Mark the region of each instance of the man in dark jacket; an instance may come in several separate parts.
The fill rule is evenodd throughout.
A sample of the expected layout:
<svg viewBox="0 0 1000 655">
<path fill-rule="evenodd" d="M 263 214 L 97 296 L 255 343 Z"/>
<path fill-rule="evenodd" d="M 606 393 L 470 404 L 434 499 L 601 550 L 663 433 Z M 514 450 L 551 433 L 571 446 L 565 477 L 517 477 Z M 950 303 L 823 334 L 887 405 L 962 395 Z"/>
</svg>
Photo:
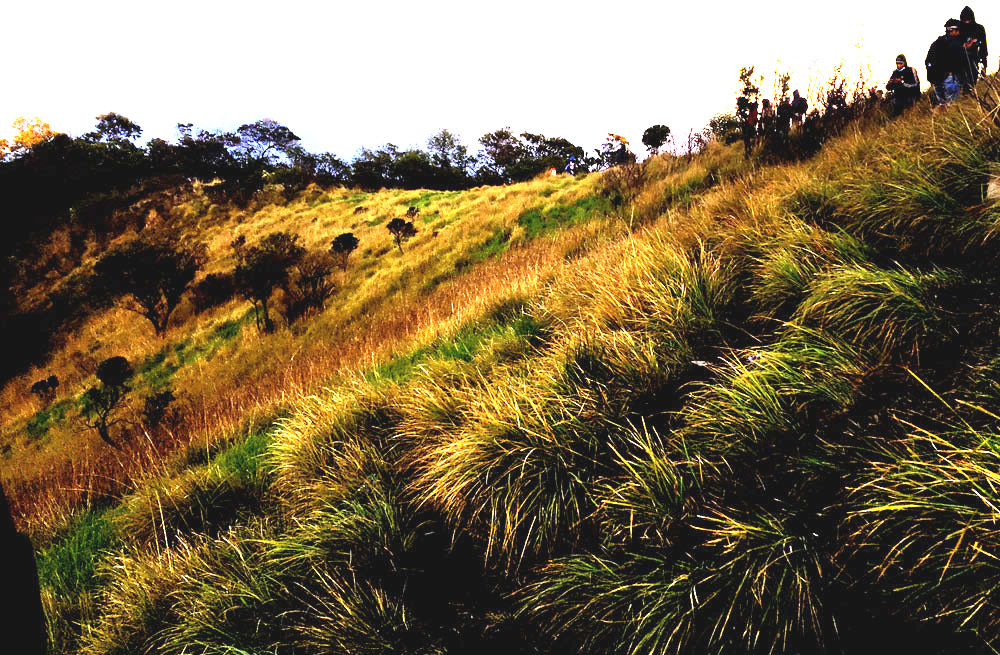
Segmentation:
<svg viewBox="0 0 1000 655">
<path fill-rule="evenodd" d="M 793 98 L 791 103 L 791 107 L 793 112 L 793 121 L 797 124 L 801 124 L 808 110 L 808 103 L 806 99 L 800 95 L 799 90 L 793 90 Z"/>
<path fill-rule="evenodd" d="M 896 57 L 896 67 L 893 71 L 886 86 L 887 90 L 891 92 L 893 105 L 893 115 L 898 116 L 915 103 L 920 95 L 920 81 L 916 69 L 907 66 L 905 55 L 901 54 Z"/>
<path fill-rule="evenodd" d="M 981 67 L 985 75 L 988 55 L 985 28 L 975 21 L 975 15 L 971 7 L 967 6 L 962 11 L 960 16 L 961 22 L 960 31 L 963 43 L 970 63 L 971 75 L 971 84 L 975 84 L 978 79 Z"/>
<path fill-rule="evenodd" d="M 927 70 L 927 79 L 934 87 L 937 99 L 940 104 L 948 104 L 958 97 L 957 84 L 970 76 L 967 56 L 960 34 L 960 22 L 955 19 L 951 19 L 945 23 L 946 33 L 938 38 L 929 48 L 925 62 Z"/>
</svg>

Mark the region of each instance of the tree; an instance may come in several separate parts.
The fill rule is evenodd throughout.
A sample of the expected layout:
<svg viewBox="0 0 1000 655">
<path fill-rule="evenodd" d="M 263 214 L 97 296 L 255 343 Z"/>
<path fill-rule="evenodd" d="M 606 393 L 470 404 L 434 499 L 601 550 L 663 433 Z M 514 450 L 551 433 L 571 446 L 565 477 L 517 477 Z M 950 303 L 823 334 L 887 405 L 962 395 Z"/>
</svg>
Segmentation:
<svg viewBox="0 0 1000 655">
<path fill-rule="evenodd" d="M 235 283 L 241 294 L 253 303 L 258 331 L 273 332 L 274 326 L 268 311 L 268 304 L 275 289 L 287 285 L 291 268 L 301 260 L 306 250 L 297 244 L 298 236 L 283 232 L 276 232 L 267 236 L 257 245 L 247 248 L 243 257 L 234 272 Z"/>
<path fill-rule="evenodd" d="M 442 129 L 428 139 L 427 145 L 431 160 L 437 171 L 438 187 L 452 189 L 468 187 L 469 173 L 475 163 L 475 158 L 469 155 L 467 147 L 461 143 L 460 137 L 446 129 Z"/>
<path fill-rule="evenodd" d="M 98 278 L 109 292 L 115 295 L 129 297 L 132 301 L 127 308 L 147 318 L 152 324 L 157 335 L 163 336 L 171 314 L 203 263 L 205 252 L 203 246 L 188 248 L 171 245 L 165 238 L 155 240 L 135 239 L 117 247 L 100 260 L 95 268 Z"/>
<path fill-rule="evenodd" d="M 375 190 L 393 185 L 392 167 L 399 153 L 397 146 L 390 143 L 383 146 L 379 149 L 374 151 L 366 148 L 362 148 L 352 162 L 352 183 L 366 190 Z"/>
<path fill-rule="evenodd" d="M 305 254 L 295 265 L 286 288 L 286 317 L 291 323 L 310 311 L 320 309 L 328 298 L 333 294 L 336 286 L 330 277 L 337 265 L 330 252 L 311 252 Z"/>
<path fill-rule="evenodd" d="M 143 128 L 126 117 L 114 112 L 110 112 L 96 117 L 98 121 L 94 131 L 84 134 L 81 138 L 88 141 L 101 142 L 120 145 L 131 141 L 140 136 Z"/>
<path fill-rule="evenodd" d="M 262 119 L 255 122 L 242 125 L 236 131 L 238 142 L 234 148 L 246 159 L 259 161 L 270 165 L 279 155 L 290 156 L 290 149 L 301 140 L 291 130 L 271 119 Z"/>
<path fill-rule="evenodd" d="M 349 232 L 341 234 L 332 241 L 330 251 L 336 262 L 342 270 L 346 271 L 348 264 L 349 255 L 356 250 L 359 244 L 359 239 Z"/>
<path fill-rule="evenodd" d="M 416 235 L 417 232 L 412 222 L 396 217 L 387 226 L 388 231 L 392 234 L 395 242 L 401 253 L 402 253 L 401 243 Z"/>
<path fill-rule="evenodd" d="M 50 125 L 37 117 L 31 118 L 19 117 L 14 120 L 12 127 L 14 134 L 13 140 L 0 139 L 0 160 L 4 159 L 7 155 L 20 156 L 31 150 L 36 146 L 50 139 L 57 134 L 51 130 Z"/>
<path fill-rule="evenodd" d="M 509 127 L 486 134 L 479 138 L 479 143 L 483 146 L 482 163 L 478 175 L 488 181 L 507 183 L 513 180 L 511 176 L 517 163 L 528 155 L 527 146 L 511 132 Z"/>
<path fill-rule="evenodd" d="M 645 130 L 642 136 L 642 142 L 647 148 L 652 155 L 657 155 L 661 147 L 666 143 L 670 136 L 671 132 L 669 126 L 658 124 L 650 127 Z"/>
<path fill-rule="evenodd" d="M 132 367 L 124 357 L 116 356 L 102 361 L 97 367 L 97 376 L 100 384 L 87 390 L 83 395 L 81 401 L 81 419 L 86 426 L 97 431 L 101 439 L 113 447 L 120 448 L 117 442 L 110 437 L 111 428 L 125 420 L 114 416 L 123 403 L 130 390 L 128 382 L 133 375 Z"/>
</svg>

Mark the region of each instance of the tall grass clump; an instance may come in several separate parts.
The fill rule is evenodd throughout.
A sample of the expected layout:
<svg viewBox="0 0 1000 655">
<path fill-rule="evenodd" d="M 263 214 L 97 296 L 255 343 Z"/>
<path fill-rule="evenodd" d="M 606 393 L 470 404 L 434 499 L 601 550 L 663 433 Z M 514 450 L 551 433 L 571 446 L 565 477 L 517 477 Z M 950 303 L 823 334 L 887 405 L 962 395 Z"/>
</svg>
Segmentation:
<svg viewBox="0 0 1000 655">
<path fill-rule="evenodd" d="M 944 306 L 960 292 L 967 278 L 960 272 L 950 269 L 934 269 L 924 272 L 903 268 L 883 269 L 868 265 L 843 265 L 832 268 L 811 285 L 809 294 L 799 306 L 793 319 L 796 323 L 829 331 L 857 347 L 872 349 L 885 358 L 897 357 L 905 353 L 916 354 L 926 342 L 946 338 L 947 323 L 951 317 Z"/>
<path fill-rule="evenodd" d="M 778 234 L 770 238 L 759 238 L 753 246 L 760 249 L 754 259 L 751 295 L 766 317 L 788 317 L 809 292 L 811 286 L 821 273 L 836 265 L 866 263 L 871 255 L 860 241 L 843 232 L 828 232 L 820 227 L 794 220 L 782 226 Z"/>
<path fill-rule="evenodd" d="M 870 366 L 859 352 L 848 344 L 818 331 L 794 328 L 783 338 L 771 346 L 737 352 L 725 358 L 722 364 L 716 367 L 716 378 L 694 390 L 680 414 L 685 424 L 683 430 L 695 452 L 710 453 L 714 456 L 793 447 L 803 439 L 811 437 L 817 421 L 838 414 L 851 406 Z"/>
<path fill-rule="evenodd" d="M 848 231 L 870 243 L 892 248 L 913 256 L 930 256 L 958 262 L 963 254 L 972 253 L 992 260 L 990 255 L 996 212 L 981 207 L 1000 141 L 995 126 L 972 115 L 963 107 L 929 121 L 915 122 L 908 126 L 893 125 L 891 134 L 884 132 L 867 157 L 864 165 L 847 174 L 843 192 L 838 203 Z"/>
<path fill-rule="evenodd" d="M 312 396 L 301 401 L 292 416 L 279 422 L 269 456 L 271 466 L 275 473 L 274 487 L 285 506 L 295 513 L 317 508 L 325 501 L 348 497 L 372 475 L 378 475 L 392 463 L 395 444 L 390 438 L 399 420 L 399 413 L 391 399 L 394 392 L 392 388 L 375 388 L 363 382 L 355 382 L 339 390 L 332 390 L 320 396 Z"/>
<path fill-rule="evenodd" d="M 1000 565 L 995 554 L 1000 551 L 1000 533 L 996 528 L 1000 515 L 1000 437 L 995 432 L 974 429 L 967 423 L 958 427 L 923 429 L 909 423 L 910 433 L 898 439 L 874 440 L 870 463 L 849 491 L 850 554 L 868 570 L 862 584 L 871 585 L 889 598 L 899 614 L 942 624 L 952 630 L 970 632 L 994 648 L 1000 643 Z"/>
<path fill-rule="evenodd" d="M 814 538 L 780 515 L 718 510 L 698 517 L 694 527 L 707 537 L 696 553 L 668 549 L 628 555 L 622 560 L 600 555 L 579 555 L 550 561 L 520 595 L 523 611 L 536 618 L 555 637 L 578 647 L 580 652 L 617 651 L 636 655 L 648 653 L 777 653 L 817 650 L 835 625 L 822 602 L 828 556 Z"/>
<path fill-rule="evenodd" d="M 532 379 L 484 380 L 462 408 L 461 425 L 417 447 L 413 457 L 414 491 L 421 502 L 440 511 L 453 524 L 480 536 L 487 545 L 487 554 L 515 566 L 525 554 L 544 553 L 578 536 L 582 522 L 594 511 L 588 483 L 607 470 L 606 454 L 615 430 L 585 399 L 559 396 Z"/>
</svg>

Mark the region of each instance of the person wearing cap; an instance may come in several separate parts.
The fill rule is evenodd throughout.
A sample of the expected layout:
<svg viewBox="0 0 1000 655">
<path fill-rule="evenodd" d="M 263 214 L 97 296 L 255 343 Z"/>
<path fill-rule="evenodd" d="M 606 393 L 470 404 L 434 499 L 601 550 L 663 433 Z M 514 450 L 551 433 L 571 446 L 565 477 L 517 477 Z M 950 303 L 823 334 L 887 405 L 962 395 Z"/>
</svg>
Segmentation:
<svg viewBox="0 0 1000 655">
<path fill-rule="evenodd" d="M 575 156 L 570 156 L 570 157 L 564 169 L 564 172 L 572 176 L 576 174 L 576 167 L 577 165 Z"/>
<path fill-rule="evenodd" d="M 984 75 L 986 71 L 988 54 L 985 28 L 975 21 L 975 15 L 971 7 L 965 6 L 960 15 L 960 32 L 969 62 L 971 77 L 971 84 L 974 85 L 978 79 L 981 68 Z"/>
<path fill-rule="evenodd" d="M 892 72 L 885 89 L 892 93 L 893 111 L 893 116 L 900 115 L 917 101 L 920 95 L 920 80 L 917 72 L 914 68 L 908 67 L 905 55 L 899 54 L 895 60 L 896 67 Z"/>
<path fill-rule="evenodd" d="M 950 103 L 957 98 L 960 90 L 959 82 L 967 71 L 967 59 L 960 33 L 960 22 L 954 19 L 949 19 L 945 24 L 945 34 L 937 38 L 929 48 L 925 62 L 928 80 L 934 87 L 937 100 L 941 105 Z"/>
</svg>

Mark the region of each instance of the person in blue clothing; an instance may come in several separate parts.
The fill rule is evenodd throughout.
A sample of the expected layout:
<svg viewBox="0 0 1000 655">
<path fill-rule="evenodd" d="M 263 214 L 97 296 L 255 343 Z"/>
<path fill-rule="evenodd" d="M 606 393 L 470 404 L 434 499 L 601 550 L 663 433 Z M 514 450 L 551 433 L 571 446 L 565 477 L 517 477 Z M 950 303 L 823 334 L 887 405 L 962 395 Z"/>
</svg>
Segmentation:
<svg viewBox="0 0 1000 655">
<path fill-rule="evenodd" d="M 907 66 L 907 61 L 904 55 L 900 53 L 895 60 L 896 65 L 885 88 L 892 94 L 893 115 L 898 116 L 915 103 L 920 95 L 920 81 L 917 71 L 913 68 Z"/>
<path fill-rule="evenodd" d="M 571 156 L 568 161 L 564 169 L 564 172 L 572 176 L 576 173 L 577 164 L 575 156 Z"/>
<path fill-rule="evenodd" d="M 968 60 L 961 36 L 961 22 L 950 18 L 945 24 L 946 33 L 935 40 L 929 48 L 925 62 L 928 80 L 934 87 L 938 103 L 942 105 L 950 103 L 958 97 L 963 79 L 968 79 L 971 75 L 968 70 Z"/>
</svg>

